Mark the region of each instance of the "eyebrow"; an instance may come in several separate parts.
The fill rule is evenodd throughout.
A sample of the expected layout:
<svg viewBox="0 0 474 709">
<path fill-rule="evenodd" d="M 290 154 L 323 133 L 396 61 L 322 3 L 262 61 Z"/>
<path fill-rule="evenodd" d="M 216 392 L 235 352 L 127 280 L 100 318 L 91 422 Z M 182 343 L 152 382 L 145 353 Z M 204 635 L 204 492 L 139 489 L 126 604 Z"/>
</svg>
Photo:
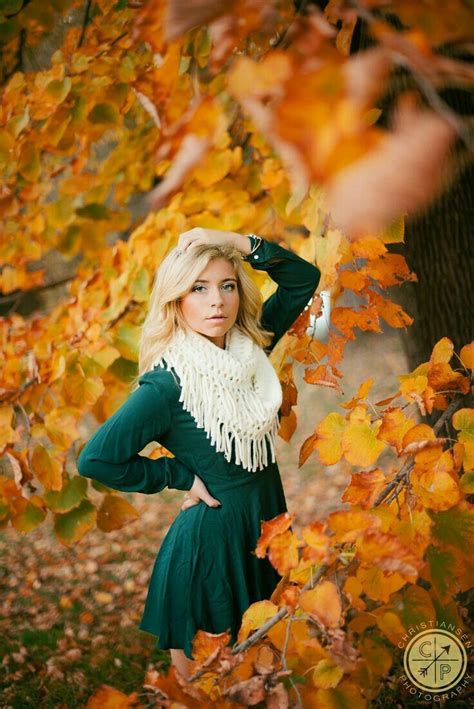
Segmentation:
<svg viewBox="0 0 474 709">
<path fill-rule="evenodd" d="M 225 278 L 220 281 L 220 283 L 222 283 L 226 281 L 233 281 L 237 282 L 237 279 L 233 278 Z M 209 283 L 209 281 L 207 280 L 202 279 L 198 279 L 194 282 L 196 283 L 200 282 L 201 283 Z"/>
</svg>

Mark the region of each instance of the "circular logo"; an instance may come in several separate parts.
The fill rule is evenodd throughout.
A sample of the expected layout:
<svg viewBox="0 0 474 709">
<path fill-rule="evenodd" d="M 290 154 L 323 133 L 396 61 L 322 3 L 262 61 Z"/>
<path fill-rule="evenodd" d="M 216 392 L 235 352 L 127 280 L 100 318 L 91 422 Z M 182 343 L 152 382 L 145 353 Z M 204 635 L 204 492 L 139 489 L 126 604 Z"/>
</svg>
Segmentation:
<svg viewBox="0 0 474 709">
<path fill-rule="evenodd" d="M 406 674 L 413 684 L 422 690 L 441 691 L 447 690 L 457 684 L 462 678 L 467 668 L 467 654 L 464 646 L 454 634 L 449 631 L 441 630 L 425 630 L 411 639 L 405 650 L 403 662 Z"/>
</svg>

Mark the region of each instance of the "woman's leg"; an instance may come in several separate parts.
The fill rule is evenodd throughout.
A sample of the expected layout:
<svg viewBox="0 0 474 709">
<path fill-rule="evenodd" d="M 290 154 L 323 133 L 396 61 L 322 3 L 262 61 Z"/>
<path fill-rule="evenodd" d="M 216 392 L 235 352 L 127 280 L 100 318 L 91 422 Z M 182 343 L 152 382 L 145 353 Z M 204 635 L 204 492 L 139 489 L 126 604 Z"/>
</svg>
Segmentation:
<svg viewBox="0 0 474 709">
<path fill-rule="evenodd" d="M 189 676 L 190 670 L 190 666 L 192 661 L 187 657 L 182 649 L 170 649 L 171 659 L 172 663 L 179 672 L 186 678 Z"/>
</svg>

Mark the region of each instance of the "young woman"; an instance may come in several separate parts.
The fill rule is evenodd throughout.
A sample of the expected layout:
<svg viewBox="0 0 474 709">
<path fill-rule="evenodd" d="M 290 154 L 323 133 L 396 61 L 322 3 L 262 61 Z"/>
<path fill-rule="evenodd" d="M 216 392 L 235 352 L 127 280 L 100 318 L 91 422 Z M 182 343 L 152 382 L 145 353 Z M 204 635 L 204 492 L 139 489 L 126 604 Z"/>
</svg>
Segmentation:
<svg viewBox="0 0 474 709">
<path fill-rule="evenodd" d="M 170 649 L 173 664 L 184 676 L 188 676 L 193 637 L 199 628 L 214 633 L 229 631 L 235 644 L 243 612 L 254 602 L 269 598 L 281 577 L 267 559 L 257 559 L 254 550 L 261 531 L 261 523 L 288 510 L 274 453 L 282 399 L 281 385 L 267 355 L 308 304 L 321 278 L 317 268 L 282 246 L 252 234 L 246 236 L 233 232 L 196 228 L 181 234 L 176 248 L 169 252 L 157 271 L 141 335 L 137 387 L 115 413 L 101 425 L 82 450 L 78 459 L 79 473 L 120 491 L 152 494 L 166 487 L 187 491 L 181 510 L 168 530 L 155 561 L 140 628 L 158 637 L 156 648 Z M 242 262 L 268 273 L 279 287 L 265 302 Z M 153 460 L 138 454 L 150 441 L 157 441 L 175 456 Z"/>
</svg>

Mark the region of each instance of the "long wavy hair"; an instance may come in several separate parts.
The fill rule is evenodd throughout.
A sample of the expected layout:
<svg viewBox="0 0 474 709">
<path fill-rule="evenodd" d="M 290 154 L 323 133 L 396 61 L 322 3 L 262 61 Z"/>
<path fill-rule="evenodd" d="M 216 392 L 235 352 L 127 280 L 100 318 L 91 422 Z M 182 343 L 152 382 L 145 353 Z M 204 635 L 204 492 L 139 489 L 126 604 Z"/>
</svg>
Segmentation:
<svg viewBox="0 0 474 709">
<path fill-rule="evenodd" d="M 182 314 L 179 299 L 190 291 L 195 281 L 213 258 L 223 257 L 233 265 L 239 293 L 240 304 L 235 324 L 258 345 L 264 349 L 270 344 L 274 333 L 264 329 L 260 324 L 263 302 L 260 291 L 244 267 L 241 253 L 234 245 L 222 244 L 202 244 L 190 247 L 186 252 L 179 251 L 176 247 L 170 250 L 157 269 L 150 295 L 148 311 L 141 328 L 139 348 L 138 373 L 131 383 L 132 389 L 138 388 L 138 380 L 142 374 L 152 369 L 153 363 L 160 357 L 178 329 L 190 330 Z"/>
</svg>

